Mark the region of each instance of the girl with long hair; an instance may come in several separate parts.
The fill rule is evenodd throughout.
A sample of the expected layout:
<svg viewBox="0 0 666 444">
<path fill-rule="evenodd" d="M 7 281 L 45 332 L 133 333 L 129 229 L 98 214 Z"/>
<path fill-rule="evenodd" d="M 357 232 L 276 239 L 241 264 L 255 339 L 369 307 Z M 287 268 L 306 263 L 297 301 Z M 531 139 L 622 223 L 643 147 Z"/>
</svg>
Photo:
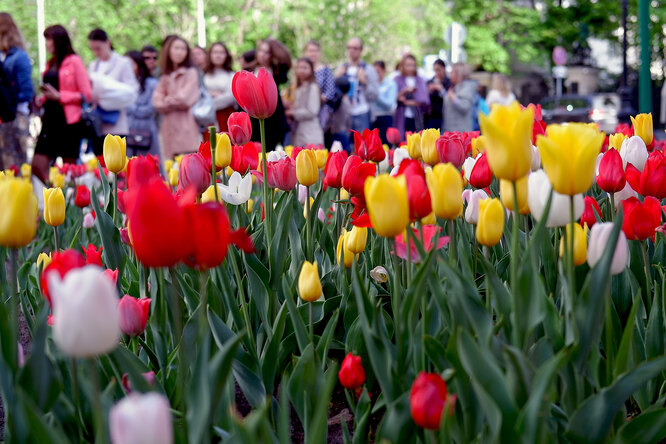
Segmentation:
<svg viewBox="0 0 666 444">
<path fill-rule="evenodd" d="M 294 128 L 292 128 L 292 143 L 297 146 L 305 146 L 310 144 L 319 145 L 324 144 L 323 130 L 319 120 L 319 113 L 321 105 L 321 91 L 317 83 L 314 73 L 314 65 L 308 58 L 302 57 L 297 60 L 296 67 L 296 87 L 293 104 L 287 111 L 287 115 L 293 119 L 294 123 Z"/>
<path fill-rule="evenodd" d="M 126 55 L 132 62 L 132 66 L 136 76 L 140 88 L 138 97 L 134 104 L 127 109 L 129 124 L 129 132 L 127 140 L 127 147 L 132 150 L 159 156 L 159 145 L 156 120 L 157 114 L 152 102 L 153 94 L 158 82 L 156 78 L 152 77 L 141 53 L 137 51 L 129 51 Z"/>
<path fill-rule="evenodd" d="M 207 62 L 204 71 L 203 81 L 215 104 L 217 122 L 219 131 L 224 132 L 228 131 L 227 124 L 227 120 L 230 114 L 234 112 L 236 103 L 233 95 L 231 86 L 233 77 L 235 73 L 232 68 L 233 59 L 231 54 L 225 44 L 221 42 L 215 42 L 210 47 L 207 54 Z"/>
</svg>

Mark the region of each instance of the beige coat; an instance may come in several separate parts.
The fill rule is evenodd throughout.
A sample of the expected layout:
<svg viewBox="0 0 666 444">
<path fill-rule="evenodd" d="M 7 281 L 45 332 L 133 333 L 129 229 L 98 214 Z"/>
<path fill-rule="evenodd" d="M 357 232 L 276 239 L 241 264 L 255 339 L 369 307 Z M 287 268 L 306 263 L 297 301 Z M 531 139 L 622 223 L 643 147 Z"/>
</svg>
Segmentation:
<svg viewBox="0 0 666 444">
<path fill-rule="evenodd" d="M 153 94 L 153 104 L 158 113 L 162 115 L 160 130 L 162 158 L 169 159 L 178 154 L 190 153 L 197 151 L 201 137 L 198 126 L 191 112 L 191 107 L 197 102 L 199 94 L 199 78 L 195 68 L 181 68 L 169 74 L 161 76 Z"/>
<path fill-rule="evenodd" d="M 292 115 L 295 122 L 295 129 L 293 133 L 291 141 L 294 146 L 305 146 L 309 144 L 323 144 L 324 140 L 323 131 L 320 124 L 318 116 L 321 104 L 321 95 L 320 90 L 316 82 L 309 82 L 296 88 L 292 111 Z"/>
</svg>

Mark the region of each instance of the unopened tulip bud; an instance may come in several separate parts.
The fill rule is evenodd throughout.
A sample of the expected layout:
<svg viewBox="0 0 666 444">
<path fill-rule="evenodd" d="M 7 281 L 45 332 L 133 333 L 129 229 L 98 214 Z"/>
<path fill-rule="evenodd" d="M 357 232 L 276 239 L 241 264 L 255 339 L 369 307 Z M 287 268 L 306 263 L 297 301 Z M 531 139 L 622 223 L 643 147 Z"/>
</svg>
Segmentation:
<svg viewBox="0 0 666 444">
<path fill-rule="evenodd" d="M 65 218 L 65 199 L 61 188 L 51 188 L 43 190 L 44 204 L 44 219 L 47 224 L 53 227 L 57 227 L 63 223 Z"/>
<path fill-rule="evenodd" d="M 298 289 L 301 299 L 307 302 L 314 302 L 322 296 L 323 292 L 316 261 L 312 263 L 304 260 L 299 276 L 298 283 Z"/>
<path fill-rule="evenodd" d="M 347 239 L 347 248 L 353 253 L 358 254 L 362 252 L 365 248 L 367 239 L 368 231 L 367 227 L 358 227 L 354 226 L 349 233 Z"/>
<path fill-rule="evenodd" d="M 623 161 L 623 166 L 626 170 L 627 163 L 631 164 L 640 171 L 643 171 L 644 167 L 649 155 L 645 142 L 638 136 L 633 136 L 624 140 L 621 146 L 620 154 Z"/>
<path fill-rule="evenodd" d="M 298 154 L 296 160 L 296 174 L 299 183 L 307 187 L 316 183 L 318 179 L 318 170 L 316 157 L 312 149 L 303 149 Z"/>
<path fill-rule="evenodd" d="M 36 234 L 38 207 L 37 199 L 33 192 L 32 184 L 28 181 L 11 179 L 6 179 L 0 182 L 0 245 L 15 248 L 22 247 L 30 243 Z"/>
<path fill-rule="evenodd" d="M 411 416 L 415 423 L 419 426 L 427 429 L 438 430 L 440 425 L 441 416 L 447 404 L 449 404 L 449 413 L 453 412 L 452 405 L 455 401 L 455 397 L 448 394 L 446 383 L 438 373 L 431 373 L 421 372 L 414 381 L 409 396 Z"/>
<path fill-rule="evenodd" d="M 634 131 L 634 134 L 639 137 L 643 140 L 646 146 L 650 146 L 653 141 L 653 121 L 651 113 L 642 113 L 634 117 L 632 116 L 630 117 Z"/>
<path fill-rule="evenodd" d="M 596 223 L 591 229 L 588 249 L 587 254 L 587 261 L 590 267 L 594 267 L 598 263 L 609 243 L 609 239 L 613 228 L 613 222 Z M 628 260 L 628 244 L 626 236 L 623 231 L 620 231 L 613 255 L 610 271 L 613 275 L 621 273 L 626 268 Z"/>
<path fill-rule="evenodd" d="M 360 387 L 365 383 L 366 377 L 365 372 L 362 365 L 360 356 L 354 356 L 350 351 L 346 356 L 342 363 L 338 374 L 341 385 L 348 389 L 354 390 Z"/>
<path fill-rule="evenodd" d="M 229 136 L 225 133 L 218 133 L 216 136 L 216 142 L 215 163 L 217 168 L 225 168 L 229 166 L 231 162 L 232 152 L 232 147 L 231 142 Z"/>
<path fill-rule="evenodd" d="M 480 244 L 490 247 L 496 245 L 500 240 L 503 235 L 505 214 L 501 202 L 497 198 L 489 199 L 479 200 L 479 206 L 478 223 L 476 229 L 476 238 Z"/>
<path fill-rule="evenodd" d="M 574 265 L 578 266 L 582 264 L 586 261 L 587 251 L 587 230 L 577 223 L 574 224 L 573 235 L 572 232 L 570 224 L 566 226 L 566 234 L 560 241 L 560 251 L 559 253 L 560 257 L 564 257 L 566 249 L 570 248 L 570 241 L 572 234 L 573 236 L 574 246 Z"/>
<path fill-rule="evenodd" d="M 117 174 L 125 168 L 126 162 L 126 139 L 123 137 L 107 134 L 104 140 L 103 147 L 103 155 L 106 168 L 110 171 Z"/>
<path fill-rule="evenodd" d="M 112 444 L 172 444 L 174 439 L 169 401 L 165 396 L 156 392 L 151 392 L 143 394 L 132 392 L 111 408 L 109 414 L 109 427 Z"/>
<path fill-rule="evenodd" d="M 52 262 L 52 259 L 51 254 L 47 254 L 43 252 L 39 254 L 36 262 L 38 267 L 39 268 L 43 270 L 45 268 Z"/>
<path fill-rule="evenodd" d="M 132 337 L 140 335 L 145 329 L 149 314 L 151 300 L 150 298 L 138 299 L 128 295 L 124 295 L 121 299 L 118 305 L 119 317 L 119 326 L 121 331 L 127 335 Z"/>
</svg>

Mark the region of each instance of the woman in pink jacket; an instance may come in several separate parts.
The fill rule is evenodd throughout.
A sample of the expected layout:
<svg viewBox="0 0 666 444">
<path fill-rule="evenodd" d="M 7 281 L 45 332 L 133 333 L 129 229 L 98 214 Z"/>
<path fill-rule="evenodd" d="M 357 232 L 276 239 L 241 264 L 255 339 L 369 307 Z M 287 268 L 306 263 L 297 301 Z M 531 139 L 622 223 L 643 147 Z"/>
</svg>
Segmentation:
<svg viewBox="0 0 666 444">
<path fill-rule="evenodd" d="M 83 97 L 87 102 L 92 100 L 91 85 L 84 66 L 80 58 L 73 50 L 69 36 L 65 28 L 58 24 L 45 29 L 44 34 L 47 50 L 52 56 L 48 61 L 42 78 L 43 82 L 41 86 L 42 94 L 38 101 L 43 107 L 42 128 L 36 144 L 32 164 L 32 171 L 43 183 L 47 182 L 49 165 L 58 157 L 62 157 L 64 163 L 75 163 L 79 157 L 81 141 L 85 127 L 81 121 L 81 104 Z"/>
<path fill-rule="evenodd" d="M 163 159 L 169 159 L 179 154 L 195 152 L 198 148 L 201 138 L 198 127 L 190 108 L 197 102 L 199 94 L 199 81 L 197 69 L 193 67 L 190 58 L 190 49 L 187 43 L 180 37 L 174 36 L 165 41 L 160 58 L 161 76 L 153 94 L 153 104 L 155 108 L 162 116 L 160 131 L 160 143 Z"/>
</svg>

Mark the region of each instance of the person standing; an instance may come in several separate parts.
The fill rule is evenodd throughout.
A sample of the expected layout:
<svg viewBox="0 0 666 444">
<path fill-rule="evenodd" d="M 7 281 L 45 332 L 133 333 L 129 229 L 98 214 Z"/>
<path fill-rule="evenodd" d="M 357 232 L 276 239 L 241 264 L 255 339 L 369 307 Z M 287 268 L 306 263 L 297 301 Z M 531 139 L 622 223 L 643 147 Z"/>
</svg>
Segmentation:
<svg viewBox="0 0 666 444">
<path fill-rule="evenodd" d="M 1 105 L 3 109 L 0 118 L 0 171 L 13 165 L 19 166 L 26 161 L 25 148 L 24 144 L 28 133 L 29 113 L 29 104 L 34 96 L 34 92 L 31 77 L 32 66 L 25 50 L 24 40 L 11 15 L 3 11 L 0 15 L 0 77 L 3 99 Z"/>
<path fill-rule="evenodd" d="M 347 76 L 350 86 L 349 94 L 351 105 L 351 129 L 361 132 L 365 129 L 369 128 L 371 124 L 371 105 L 377 99 L 378 93 L 378 79 L 376 71 L 372 66 L 365 63 L 361 58 L 363 47 L 363 42 L 359 37 L 349 39 L 346 46 L 348 60 L 337 68 L 335 72 L 335 77 Z"/>
<path fill-rule="evenodd" d="M 157 114 L 152 102 L 153 94 L 158 82 L 156 78 L 152 77 L 142 55 L 137 51 L 130 51 L 125 55 L 132 61 L 132 65 L 139 84 L 139 94 L 137 100 L 127 109 L 129 124 L 129 133 L 127 139 L 127 148 L 132 149 L 135 153 L 138 151 L 142 154 L 150 154 L 156 156 L 160 156 L 157 128 Z"/>
<path fill-rule="evenodd" d="M 388 144 L 386 137 L 386 130 L 393 125 L 393 114 L 396 108 L 398 93 L 398 87 L 395 81 L 386 75 L 386 67 L 384 61 L 374 61 L 373 65 L 377 74 L 379 83 L 377 100 L 372 104 L 372 114 L 374 118 L 373 127 L 378 129 L 380 138 L 383 144 Z"/>
<path fill-rule="evenodd" d="M 271 38 L 265 40 L 258 45 L 256 53 L 256 63 L 255 74 L 258 69 L 263 68 L 272 74 L 274 80 L 278 88 L 288 81 L 288 72 L 291 67 L 291 56 L 289 51 L 283 43 Z M 285 108 L 280 94 L 278 94 L 276 110 L 272 115 L 265 120 L 266 150 L 270 151 L 274 150 L 277 145 L 283 143 L 287 132 L 289 129 L 285 113 Z M 260 141 L 260 135 L 259 120 L 252 118 L 252 141 Z"/>
<path fill-rule="evenodd" d="M 292 105 L 287 111 L 287 116 L 292 118 L 294 122 L 295 128 L 292 128 L 292 142 L 295 146 L 320 145 L 324 144 L 324 137 L 322 127 L 319 120 L 319 113 L 321 105 L 321 91 L 317 83 L 314 72 L 314 66 L 309 58 L 304 57 L 297 59 L 296 68 L 296 88 Z"/>
<path fill-rule="evenodd" d="M 201 138 L 199 127 L 190 109 L 198 99 L 199 82 L 197 70 L 192 64 L 190 56 L 190 49 L 186 41 L 180 37 L 175 36 L 165 41 L 160 58 L 160 67 L 162 74 L 153 94 L 153 105 L 162 118 L 160 129 L 162 159 L 172 159 L 175 155 L 193 152 L 197 150 Z"/>
<path fill-rule="evenodd" d="M 227 120 L 230 114 L 234 112 L 236 103 L 232 91 L 232 81 L 235 73 L 232 68 L 233 59 L 225 44 L 221 42 L 216 42 L 210 46 L 207 57 L 207 62 L 204 72 L 203 82 L 206 88 L 212 97 L 215 107 L 219 133 L 228 131 L 227 124 Z"/>
<path fill-rule="evenodd" d="M 489 108 L 495 103 L 502 105 L 509 105 L 517 99 L 511 90 L 511 85 L 507 77 L 502 74 L 497 73 L 493 75 L 490 92 L 487 93 L 486 102 Z"/>
<path fill-rule="evenodd" d="M 130 60 L 114 51 L 112 44 L 107 34 L 104 30 L 98 28 L 91 31 L 88 36 L 89 46 L 96 58 L 88 65 L 88 72 L 93 84 L 93 101 L 97 106 L 102 122 L 102 137 L 92 144 L 95 154 L 101 154 L 104 136 L 108 134 L 126 136 L 129 131 L 129 127 L 126 110 L 137 98 L 139 86 Z"/>
<path fill-rule="evenodd" d="M 314 67 L 314 75 L 321 92 L 321 107 L 319 113 L 320 127 L 326 128 L 330 117 L 333 111 L 331 104 L 335 99 L 336 90 L 335 81 L 332 70 L 327 66 L 321 62 L 321 48 L 320 43 L 314 40 L 310 40 L 305 47 L 304 54 L 312 63 Z"/>
<path fill-rule="evenodd" d="M 42 77 L 42 94 L 36 102 L 43 108 L 42 128 L 37 140 L 32 161 L 32 173 L 43 182 L 47 183 L 49 165 L 58 157 L 62 157 L 64 163 L 74 163 L 78 160 L 84 125 L 81 121 L 82 99 L 92 101 L 91 85 L 83 63 L 72 47 L 69 36 L 65 28 L 60 25 L 46 27 L 44 34 L 47 52 L 51 54 Z"/>
<path fill-rule="evenodd" d="M 191 57 L 193 65 L 201 72 L 205 70 L 207 62 L 207 58 L 206 49 L 196 44 L 191 51 Z"/>
<path fill-rule="evenodd" d="M 141 50 L 141 55 L 143 60 L 147 67 L 149 72 L 152 77 L 159 78 L 160 73 L 158 63 L 158 50 L 154 46 L 150 45 L 145 45 Z"/>
<path fill-rule="evenodd" d="M 435 75 L 427 83 L 430 99 L 430 105 L 426 117 L 425 128 L 433 128 L 441 130 L 443 121 L 442 111 L 443 109 L 443 99 L 446 92 L 451 85 L 450 79 L 446 76 L 446 65 L 443 60 L 438 59 L 433 63 L 433 67 Z"/>
<path fill-rule="evenodd" d="M 414 132 L 418 132 L 424 129 L 424 113 L 430 103 L 428 91 L 426 84 L 423 78 L 418 75 L 417 70 L 416 60 L 414 56 L 410 54 L 403 55 L 400 65 L 400 74 L 394 79 L 398 89 L 397 106 L 395 113 L 395 125 L 404 141 L 406 131 Z"/>
<path fill-rule="evenodd" d="M 443 127 L 444 131 L 463 131 L 467 132 L 472 130 L 472 116 L 474 97 L 477 90 L 477 82 L 473 80 L 469 79 L 468 66 L 464 63 L 459 62 L 453 65 L 451 75 L 451 82 L 452 86 L 448 89 L 444 99 L 443 112 L 444 120 Z"/>
</svg>

